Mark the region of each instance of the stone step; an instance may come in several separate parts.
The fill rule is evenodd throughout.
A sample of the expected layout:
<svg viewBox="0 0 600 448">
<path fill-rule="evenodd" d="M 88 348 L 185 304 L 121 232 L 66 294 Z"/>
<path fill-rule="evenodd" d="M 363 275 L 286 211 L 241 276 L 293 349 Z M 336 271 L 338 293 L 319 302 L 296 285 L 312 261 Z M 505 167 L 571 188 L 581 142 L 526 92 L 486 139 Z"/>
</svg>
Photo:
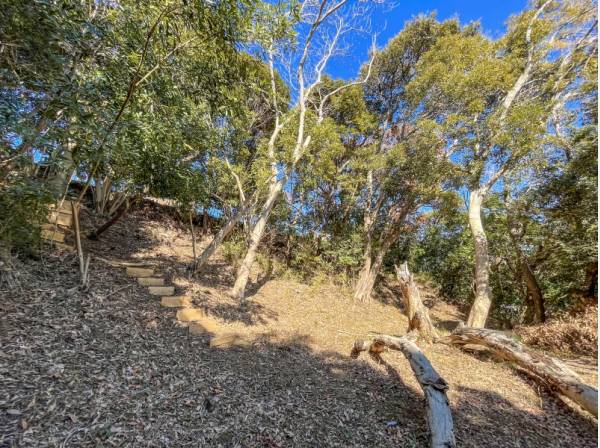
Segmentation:
<svg viewBox="0 0 600 448">
<path fill-rule="evenodd" d="M 201 320 L 207 317 L 202 309 L 189 308 L 185 308 L 177 311 L 177 316 L 176 314 L 177 319 L 181 322 L 192 322 Z"/>
<path fill-rule="evenodd" d="M 245 335 L 240 333 L 234 332 L 226 332 L 224 333 L 217 334 L 210 339 L 209 346 L 213 348 L 219 348 L 242 347 L 248 347 L 252 345 L 255 341 L 255 337 L 251 335 Z"/>
<path fill-rule="evenodd" d="M 162 296 L 173 296 L 175 292 L 175 288 L 172 286 L 149 286 L 148 289 L 149 294 L 153 295 Z"/>
<path fill-rule="evenodd" d="M 70 213 L 58 212 L 51 212 L 48 217 L 48 222 L 51 224 L 56 224 L 60 226 L 69 227 L 72 225 L 73 219 L 72 215 Z"/>
<path fill-rule="evenodd" d="M 72 214 L 72 203 L 76 202 L 75 201 L 65 200 L 59 205 L 61 206 L 57 208 L 60 213 L 71 214 Z M 57 206 L 57 204 L 51 204 L 49 208 L 52 210 L 56 210 Z"/>
<path fill-rule="evenodd" d="M 165 296 L 161 298 L 161 305 L 165 307 L 192 307 L 192 298 L 189 296 Z"/>
<path fill-rule="evenodd" d="M 154 270 L 149 268 L 130 267 L 126 267 L 126 274 L 131 277 L 152 277 L 154 274 Z"/>
<path fill-rule="evenodd" d="M 189 334 L 194 335 L 206 335 L 204 334 L 212 335 L 216 333 L 219 327 L 217 322 L 210 318 L 205 317 L 199 320 L 191 322 L 188 327 L 189 331 Z"/>
<path fill-rule="evenodd" d="M 162 278 L 148 277 L 142 277 L 137 279 L 140 286 L 164 286 L 164 279 Z"/>
<path fill-rule="evenodd" d="M 41 237 L 44 239 L 53 241 L 54 242 L 64 243 L 65 238 L 65 234 L 57 230 L 43 229 L 42 229 L 41 233 Z"/>
</svg>

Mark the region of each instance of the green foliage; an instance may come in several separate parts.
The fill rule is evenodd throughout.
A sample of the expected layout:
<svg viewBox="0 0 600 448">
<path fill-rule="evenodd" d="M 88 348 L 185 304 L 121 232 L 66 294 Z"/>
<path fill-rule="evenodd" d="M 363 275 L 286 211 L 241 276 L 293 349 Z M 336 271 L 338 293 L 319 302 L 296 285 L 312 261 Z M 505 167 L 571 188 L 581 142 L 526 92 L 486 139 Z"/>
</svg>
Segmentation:
<svg viewBox="0 0 600 448">
<path fill-rule="evenodd" d="M 0 196 L 0 244 L 12 249 L 21 254 L 34 254 L 39 246 L 40 238 L 40 231 L 39 224 L 45 222 L 48 215 L 48 207 L 52 201 L 51 193 L 46 191 L 37 179 L 21 178 L 12 182 L 10 186 L 2 189 Z"/>
</svg>

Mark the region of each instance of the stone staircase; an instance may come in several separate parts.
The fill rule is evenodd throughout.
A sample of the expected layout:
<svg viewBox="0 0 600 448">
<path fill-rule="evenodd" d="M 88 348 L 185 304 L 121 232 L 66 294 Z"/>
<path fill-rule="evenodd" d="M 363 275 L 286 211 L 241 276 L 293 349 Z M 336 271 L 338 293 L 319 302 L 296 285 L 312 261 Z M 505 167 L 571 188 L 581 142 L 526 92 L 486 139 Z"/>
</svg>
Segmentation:
<svg viewBox="0 0 600 448">
<path fill-rule="evenodd" d="M 139 285 L 147 287 L 149 295 L 160 297 L 162 307 L 177 308 L 176 319 L 182 326 L 186 326 L 190 335 L 197 336 L 208 336 L 210 340 L 210 347 L 248 346 L 254 342 L 253 338 L 238 333 L 225 331 L 221 328 L 217 320 L 209 316 L 201 308 L 194 308 L 192 297 L 187 295 L 176 295 L 174 286 L 165 284 L 165 279 L 157 274 L 154 269 L 145 267 L 132 267 L 128 266 L 125 271 L 128 276 L 136 279 Z"/>
<path fill-rule="evenodd" d="M 47 222 L 42 225 L 41 234 L 42 239 L 46 240 L 51 244 L 64 250 L 74 250 L 74 246 L 65 243 L 66 236 L 71 233 L 71 228 L 73 224 L 72 206 L 70 200 L 64 200 L 58 207 L 54 206 L 47 218 Z"/>
</svg>

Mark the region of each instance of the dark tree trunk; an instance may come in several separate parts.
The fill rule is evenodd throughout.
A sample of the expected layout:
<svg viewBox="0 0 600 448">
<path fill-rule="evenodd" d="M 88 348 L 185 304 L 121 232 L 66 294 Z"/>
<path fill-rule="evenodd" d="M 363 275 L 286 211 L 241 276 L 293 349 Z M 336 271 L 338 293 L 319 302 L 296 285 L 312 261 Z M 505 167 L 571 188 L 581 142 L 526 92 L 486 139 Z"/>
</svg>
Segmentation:
<svg viewBox="0 0 600 448">
<path fill-rule="evenodd" d="M 545 322 L 546 318 L 545 311 L 545 306 L 543 294 L 536 277 L 525 257 L 522 257 L 521 264 L 521 276 L 527 290 L 527 295 L 525 319 L 525 323 L 535 324 Z"/>
<path fill-rule="evenodd" d="M 123 217 L 126 212 L 129 208 L 129 200 L 126 200 L 120 208 L 115 214 L 115 215 L 97 229 L 88 234 L 88 239 L 93 240 L 98 240 L 100 235 L 111 227 Z"/>
<path fill-rule="evenodd" d="M 210 230 L 209 219 L 208 214 L 206 208 L 203 212 L 202 223 L 202 235 L 204 236 L 208 234 Z"/>
</svg>

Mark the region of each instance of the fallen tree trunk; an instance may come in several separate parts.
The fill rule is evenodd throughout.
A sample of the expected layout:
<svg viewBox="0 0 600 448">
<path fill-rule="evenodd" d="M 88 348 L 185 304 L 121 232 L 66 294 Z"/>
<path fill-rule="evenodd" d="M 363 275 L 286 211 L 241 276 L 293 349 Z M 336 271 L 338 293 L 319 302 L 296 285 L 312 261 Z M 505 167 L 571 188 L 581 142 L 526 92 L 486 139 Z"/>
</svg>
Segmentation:
<svg viewBox="0 0 600 448">
<path fill-rule="evenodd" d="M 545 354 L 536 352 L 500 332 L 492 330 L 467 327 L 460 325 L 452 334 L 442 339 L 442 342 L 457 345 L 473 344 L 482 345 L 488 348 L 494 353 L 504 359 L 513 362 L 530 374 L 533 378 L 553 391 L 557 391 L 572 400 L 584 409 L 597 417 L 598 405 L 598 393 L 597 389 L 584 383 L 579 376 L 559 360 Z"/>
<path fill-rule="evenodd" d="M 403 298 L 405 312 L 409 321 L 408 333 L 416 329 L 428 341 L 439 339 L 438 333 L 429 316 L 428 310 L 423 304 L 420 293 L 406 262 L 401 265 L 395 267 Z"/>
<path fill-rule="evenodd" d="M 396 337 L 384 335 L 378 335 L 370 342 L 359 340 L 355 342 L 351 354 L 352 358 L 357 358 L 361 351 L 368 351 L 375 354 L 379 354 L 386 348 L 401 351 L 408 360 L 415 375 L 425 395 L 427 403 L 427 420 L 431 435 L 430 446 L 434 448 L 447 448 L 456 446 L 453 428 L 453 420 L 446 393 L 449 384 L 438 374 L 429 361 L 416 344 L 416 333 L 412 332 L 403 337 Z"/>
</svg>

